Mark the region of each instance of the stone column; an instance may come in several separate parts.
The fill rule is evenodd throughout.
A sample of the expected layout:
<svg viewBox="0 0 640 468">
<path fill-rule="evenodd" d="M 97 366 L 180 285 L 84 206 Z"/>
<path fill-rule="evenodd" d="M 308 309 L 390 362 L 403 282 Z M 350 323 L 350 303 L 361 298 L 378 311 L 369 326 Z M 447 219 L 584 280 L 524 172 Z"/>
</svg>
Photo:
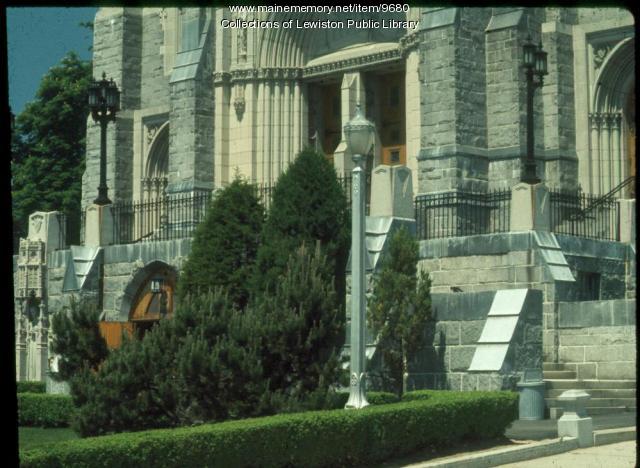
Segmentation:
<svg viewBox="0 0 640 468">
<path fill-rule="evenodd" d="M 544 180 L 548 187 L 553 189 L 576 190 L 578 182 L 578 163 L 576 151 L 576 127 L 574 88 L 574 72 L 573 39 L 571 26 L 576 20 L 570 9 L 556 9 L 551 13 L 547 7 L 547 21 L 541 25 L 543 49 L 548 53 L 548 74 L 544 79 L 544 86 L 537 91 L 542 97 L 544 117 Z"/>
<path fill-rule="evenodd" d="M 16 367 L 16 381 L 23 381 L 27 379 L 27 321 L 23 311 L 23 301 L 16 299 L 14 304 L 15 312 L 15 333 L 16 347 L 15 351 Z"/>
<path fill-rule="evenodd" d="M 49 323 L 45 308 L 45 302 L 43 298 L 39 306 L 39 314 L 38 321 L 34 329 L 35 343 L 34 349 L 35 353 L 34 360 L 34 369 L 33 369 L 35 380 L 40 381 L 45 381 L 48 369 L 48 359 L 49 355 L 48 344 Z"/>
<path fill-rule="evenodd" d="M 366 115 L 366 104 L 365 89 L 362 74 L 358 72 L 354 73 L 344 73 L 341 88 L 341 120 L 343 124 L 350 121 L 355 113 L 356 105 L 360 104 L 363 115 Z M 343 130 L 341 140 L 334 153 L 334 165 L 338 176 L 348 176 L 353 168 L 352 156 L 348 151 L 347 145 L 345 139 Z"/>
<path fill-rule="evenodd" d="M 264 184 L 272 184 L 271 173 L 272 147 L 273 125 L 273 103 L 274 83 L 271 81 L 266 81 L 264 88 L 265 95 L 264 110 L 264 130 L 263 135 L 264 153 L 264 157 L 262 161 L 263 170 L 262 175 L 262 180 Z"/>
<path fill-rule="evenodd" d="M 216 117 L 217 132 L 224 136 L 224 128 L 228 127 L 229 99 L 229 90 L 224 78 L 216 76 L 214 81 L 213 64 L 214 30 L 211 18 L 206 15 L 206 11 L 200 8 L 186 9 L 185 14 L 197 18 L 199 27 L 198 48 L 191 50 L 179 52 L 169 82 L 170 91 L 169 164 L 168 173 L 169 183 L 167 189 L 169 197 L 179 196 L 179 194 L 212 189 L 214 184 L 214 168 L 223 164 L 214 160 L 214 146 L 221 140 L 214 140 L 214 116 L 217 104 L 215 100 L 221 96 L 226 104 Z M 217 86 L 221 81 L 224 86 Z"/>
<path fill-rule="evenodd" d="M 490 10 L 474 8 L 428 8 L 423 14 L 420 27 L 419 57 L 421 148 L 418 158 L 418 193 L 425 193 L 458 190 L 484 192 L 487 188 L 488 161 L 486 148 L 487 142 L 487 97 L 485 90 L 487 83 L 486 67 L 489 63 L 485 54 L 484 30 L 489 20 Z"/>
<path fill-rule="evenodd" d="M 294 123 L 291 110 L 292 102 L 291 81 L 287 79 L 284 83 L 283 90 L 284 101 L 282 110 L 283 114 L 283 127 L 282 125 L 283 139 L 282 153 L 280 160 L 279 175 L 287 166 L 292 157 L 291 153 L 292 149 L 291 140 L 292 127 Z"/>
<path fill-rule="evenodd" d="M 590 129 L 590 143 L 591 145 L 590 150 L 591 157 L 589 158 L 590 172 L 591 193 L 600 193 L 600 129 L 601 117 L 599 113 L 589 113 Z"/>
<path fill-rule="evenodd" d="M 421 83 L 419 75 L 420 59 L 419 51 L 416 47 L 408 53 L 405 62 L 405 117 L 406 139 L 406 148 L 407 166 L 411 171 L 413 179 L 412 186 L 418 187 L 418 156 L 420 151 L 421 121 L 421 112 L 420 97 Z"/>
<path fill-rule="evenodd" d="M 611 140 L 610 136 L 611 120 L 611 114 L 604 114 L 603 116 L 601 130 L 601 158 L 602 170 L 601 177 L 602 183 L 601 194 L 606 194 L 612 189 L 611 182 Z"/>
<path fill-rule="evenodd" d="M 612 152 L 612 160 L 613 170 L 612 177 L 613 181 L 612 188 L 615 187 L 623 181 L 622 166 L 623 156 L 621 152 L 621 124 L 622 116 L 616 113 L 612 115 L 611 124 Z"/>
</svg>

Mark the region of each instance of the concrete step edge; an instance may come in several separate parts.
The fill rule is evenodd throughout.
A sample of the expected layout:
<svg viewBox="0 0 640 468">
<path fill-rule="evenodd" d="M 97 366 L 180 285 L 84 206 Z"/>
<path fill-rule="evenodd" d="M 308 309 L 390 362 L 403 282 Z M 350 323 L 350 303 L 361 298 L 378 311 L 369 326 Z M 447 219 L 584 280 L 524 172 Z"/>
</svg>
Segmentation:
<svg viewBox="0 0 640 468">
<path fill-rule="evenodd" d="M 465 454 L 454 457 L 447 457 L 441 460 L 435 460 L 417 465 L 421 468 L 439 467 L 458 468 L 490 467 L 550 456 L 576 449 L 579 447 L 577 439 L 565 437 L 564 439 L 555 439 L 532 443 L 524 445 L 497 449 L 476 454 Z"/>
<path fill-rule="evenodd" d="M 610 444 L 631 440 L 635 440 L 637 436 L 636 427 L 632 426 L 630 427 L 618 428 L 594 431 L 594 446 Z"/>
</svg>

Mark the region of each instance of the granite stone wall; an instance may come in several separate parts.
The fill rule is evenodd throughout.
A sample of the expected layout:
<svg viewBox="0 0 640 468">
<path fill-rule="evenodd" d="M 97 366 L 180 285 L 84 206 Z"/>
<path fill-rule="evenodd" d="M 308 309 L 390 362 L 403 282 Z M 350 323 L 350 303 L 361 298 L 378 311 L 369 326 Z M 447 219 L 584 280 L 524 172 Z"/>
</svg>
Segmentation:
<svg viewBox="0 0 640 468">
<path fill-rule="evenodd" d="M 104 320 L 111 321 L 127 321 L 130 307 L 142 277 L 145 267 L 154 262 L 161 262 L 174 268 L 179 272 L 190 251 L 191 238 L 177 240 L 110 246 L 104 248 L 103 308 L 104 312 Z"/>
<path fill-rule="evenodd" d="M 559 359 L 569 369 L 575 369 L 578 379 L 589 379 L 612 380 L 636 379 L 636 300 L 617 300 L 561 303 L 557 303 Z"/>
<path fill-rule="evenodd" d="M 425 331 L 427 344 L 411 362 L 407 385 L 408 390 L 428 388 L 469 391 L 476 390 L 514 390 L 525 368 L 540 368 L 542 359 L 541 306 L 542 295 L 540 291 L 529 292 L 533 295 L 522 310 L 505 359 L 505 367 L 499 372 L 468 372 L 470 366 L 495 296 L 495 290 L 473 293 L 432 294 L 433 320 L 429 323 Z"/>
<path fill-rule="evenodd" d="M 568 265 L 576 281 L 559 281 L 554 279 L 543 253 L 536 245 L 530 232 L 513 232 L 500 234 L 426 240 L 420 242 L 420 257 L 419 268 L 429 272 L 432 279 L 432 294 L 442 294 L 452 292 L 452 288 L 465 292 L 476 292 L 492 290 L 521 288 L 538 289 L 543 292 L 542 328 L 544 362 L 557 362 L 559 349 L 557 303 L 562 302 L 580 303 L 592 293 L 590 283 L 581 280 L 586 275 L 596 273 L 599 287 L 599 299 L 622 299 L 634 294 L 635 276 L 628 272 L 633 268 L 635 254 L 628 244 L 560 235 L 555 236 Z"/>
<path fill-rule="evenodd" d="M 169 76 L 164 69 L 165 54 L 164 39 L 163 22 L 158 8 L 144 8 L 142 19 L 142 31 L 141 60 L 140 105 L 142 109 L 169 105 Z"/>
</svg>

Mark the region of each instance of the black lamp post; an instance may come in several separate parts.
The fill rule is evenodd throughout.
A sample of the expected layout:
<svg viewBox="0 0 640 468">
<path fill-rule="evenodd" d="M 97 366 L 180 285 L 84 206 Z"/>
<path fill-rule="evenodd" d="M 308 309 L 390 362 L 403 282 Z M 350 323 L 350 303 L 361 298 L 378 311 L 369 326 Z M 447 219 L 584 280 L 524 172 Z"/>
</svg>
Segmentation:
<svg viewBox="0 0 640 468">
<path fill-rule="evenodd" d="M 104 71 L 101 80 L 92 82 L 89 88 L 89 94 L 88 101 L 92 116 L 95 122 L 100 123 L 101 129 L 100 162 L 100 184 L 98 188 L 98 196 L 93 202 L 98 205 L 104 205 L 112 203 L 108 197 L 108 188 L 106 182 L 106 131 L 108 122 L 115 120 L 116 114 L 119 110 L 120 93 L 113 79 L 107 80 Z"/>
<path fill-rule="evenodd" d="M 524 163 L 524 170 L 521 176 L 521 181 L 530 184 L 536 184 L 540 182 L 536 174 L 536 163 L 534 153 L 534 129 L 533 98 L 535 89 L 543 86 L 543 77 L 548 74 L 547 69 L 547 53 L 543 51 L 541 43 L 537 46 L 531 42 L 530 36 L 523 47 L 524 66 L 527 82 L 527 154 Z"/>
</svg>

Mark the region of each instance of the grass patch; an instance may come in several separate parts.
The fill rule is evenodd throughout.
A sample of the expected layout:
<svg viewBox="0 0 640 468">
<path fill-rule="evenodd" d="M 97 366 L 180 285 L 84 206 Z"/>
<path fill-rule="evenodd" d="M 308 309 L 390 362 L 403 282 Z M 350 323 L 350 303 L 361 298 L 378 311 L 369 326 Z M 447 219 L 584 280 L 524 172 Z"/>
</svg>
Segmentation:
<svg viewBox="0 0 640 468">
<path fill-rule="evenodd" d="M 27 450 L 51 443 L 55 443 L 79 438 L 78 434 L 69 428 L 49 428 L 29 427 L 19 426 L 19 448 L 22 450 Z"/>
</svg>

